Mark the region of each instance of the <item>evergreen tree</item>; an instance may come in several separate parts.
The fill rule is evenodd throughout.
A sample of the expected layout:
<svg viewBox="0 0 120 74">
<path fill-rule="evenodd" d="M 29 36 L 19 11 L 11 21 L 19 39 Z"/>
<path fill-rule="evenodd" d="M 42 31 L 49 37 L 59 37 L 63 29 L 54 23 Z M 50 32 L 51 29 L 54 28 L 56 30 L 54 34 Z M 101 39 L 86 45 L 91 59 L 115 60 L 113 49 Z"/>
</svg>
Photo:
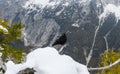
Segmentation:
<svg viewBox="0 0 120 74">
<path fill-rule="evenodd" d="M 105 67 L 103 66 L 107 66 L 113 63 L 120 58 L 120 50 L 119 48 L 118 52 L 116 52 L 112 49 L 113 50 L 108 50 L 107 52 L 107 49 L 101 57 L 101 61 L 99 65 L 100 66 Z M 117 64 L 112 67 L 108 69 L 102 70 L 100 74 L 120 74 L 120 63 Z M 98 72 L 98 74 L 99 74 L 99 73 Z"/>
<path fill-rule="evenodd" d="M 24 27 L 22 23 L 15 23 L 10 25 L 9 22 L 9 20 L 2 21 L 4 20 L 0 19 L 0 51 L 2 55 L 3 56 L 1 56 L 3 61 L 10 60 L 15 61 L 13 62 L 20 63 L 22 61 L 25 54 L 24 51 L 23 51 L 19 49 L 13 48 L 15 47 L 10 44 L 13 42 L 17 42 L 15 41 L 20 42 L 21 42 L 21 40 L 22 28 Z"/>
</svg>

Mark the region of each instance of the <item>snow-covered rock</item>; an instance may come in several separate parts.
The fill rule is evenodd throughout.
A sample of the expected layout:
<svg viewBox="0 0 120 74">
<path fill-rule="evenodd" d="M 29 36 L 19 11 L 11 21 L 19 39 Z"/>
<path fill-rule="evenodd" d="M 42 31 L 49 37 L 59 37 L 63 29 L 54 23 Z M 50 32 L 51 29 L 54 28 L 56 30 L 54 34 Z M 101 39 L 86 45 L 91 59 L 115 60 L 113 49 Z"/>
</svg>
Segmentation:
<svg viewBox="0 0 120 74">
<path fill-rule="evenodd" d="M 32 69 L 36 70 L 35 74 L 89 74 L 89 73 L 86 66 L 83 65 L 73 60 L 70 56 L 64 55 L 60 55 L 57 50 L 51 47 L 47 47 L 45 48 L 39 48 L 28 54 L 27 57 L 26 62 L 21 64 L 15 64 L 11 61 L 7 62 L 6 64 L 7 70 L 5 74 L 16 74 L 21 70 L 28 68 L 34 68 Z"/>
</svg>

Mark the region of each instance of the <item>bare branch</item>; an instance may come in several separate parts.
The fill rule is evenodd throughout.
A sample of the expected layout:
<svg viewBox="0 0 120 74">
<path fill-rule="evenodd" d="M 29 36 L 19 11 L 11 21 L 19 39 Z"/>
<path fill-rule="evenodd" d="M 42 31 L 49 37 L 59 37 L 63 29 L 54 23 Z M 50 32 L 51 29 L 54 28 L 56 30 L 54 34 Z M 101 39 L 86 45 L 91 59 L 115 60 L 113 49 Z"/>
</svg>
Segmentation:
<svg viewBox="0 0 120 74">
<path fill-rule="evenodd" d="M 84 51 L 84 55 L 87 62 L 87 53 L 86 49 L 82 50 Z"/>
<path fill-rule="evenodd" d="M 62 46 L 58 52 L 59 52 L 59 53 L 63 51 L 63 49 L 68 45 L 66 44 Z"/>
<path fill-rule="evenodd" d="M 91 49 L 87 58 L 86 59 L 86 65 L 87 67 L 91 59 L 93 53 L 93 49 Z"/>
<path fill-rule="evenodd" d="M 107 69 L 112 67 L 120 62 L 120 59 L 119 59 L 113 63 L 109 65 L 104 67 L 94 68 L 88 68 L 89 71 L 96 70 L 100 70 Z"/>
</svg>

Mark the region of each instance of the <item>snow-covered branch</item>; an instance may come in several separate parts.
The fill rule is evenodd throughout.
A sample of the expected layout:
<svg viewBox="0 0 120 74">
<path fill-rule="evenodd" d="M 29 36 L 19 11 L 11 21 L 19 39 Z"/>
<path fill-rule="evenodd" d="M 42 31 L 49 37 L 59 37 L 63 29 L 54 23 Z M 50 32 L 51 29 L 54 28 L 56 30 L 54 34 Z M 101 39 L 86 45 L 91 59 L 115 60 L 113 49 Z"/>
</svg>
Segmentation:
<svg viewBox="0 0 120 74">
<path fill-rule="evenodd" d="M 120 59 L 119 59 L 113 63 L 109 65 L 104 67 L 94 68 L 88 68 L 89 71 L 96 70 L 101 70 L 110 68 L 119 63 L 120 63 Z"/>
<path fill-rule="evenodd" d="M 4 30 L 3 31 L 6 35 L 8 32 L 8 30 L 4 27 L 1 25 L 0 26 L 0 30 Z"/>
</svg>

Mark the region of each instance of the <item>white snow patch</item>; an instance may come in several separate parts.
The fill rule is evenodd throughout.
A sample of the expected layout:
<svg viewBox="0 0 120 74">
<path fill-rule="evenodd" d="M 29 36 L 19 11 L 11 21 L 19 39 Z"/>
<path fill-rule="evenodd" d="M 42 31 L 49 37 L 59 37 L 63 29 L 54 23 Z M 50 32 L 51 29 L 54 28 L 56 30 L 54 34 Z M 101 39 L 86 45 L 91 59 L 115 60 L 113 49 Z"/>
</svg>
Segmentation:
<svg viewBox="0 0 120 74">
<path fill-rule="evenodd" d="M 79 1 L 80 5 L 82 2 L 83 4 L 91 1 L 92 0 L 81 0 Z"/>
<path fill-rule="evenodd" d="M 26 33 L 23 31 L 22 33 L 24 34 L 22 35 L 24 40 L 24 45 L 27 46 L 28 46 L 28 44 L 27 37 L 28 37 Z"/>
<path fill-rule="evenodd" d="M 78 27 L 79 28 L 80 27 L 78 23 L 75 23 L 71 25 L 74 27 Z"/>
<path fill-rule="evenodd" d="M 10 6 L 12 4 L 11 1 L 7 1 L 8 5 Z"/>
<path fill-rule="evenodd" d="M 0 26 L 1 31 L 2 30 L 6 33 L 8 33 L 8 30 L 4 27 L 1 25 Z"/>
<path fill-rule="evenodd" d="M 59 5 L 60 1 L 54 1 L 50 2 L 47 6 L 48 7 L 52 7 L 50 8 L 54 9 Z"/>
<path fill-rule="evenodd" d="M 63 12 L 65 8 L 61 9 L 60 11 L 56 13 L 56 16 L 58 16 Z"/>
<path fill-rule="evenodd" d="M 69 2 L 66 2 L 66 3 L 62 5 L 67 6 L 69 5 Z"/>
<path fill-rule="evenodd" d="M 80 27 L 79 22 L 79 20 L 76 20 L 78 21 L 74 21 L 76 22 L 71 25 L 74 27 L 80 28 L 78 27 Z"/>
<path fill-rule="evenodd" d="M 40 5 L 42 5 L 43 9 L 49 2 L 49 0 L 28 0 L 25 5 L 25 7 L 27 7 L 31 4 Z"/>
<path fill-rule="evenodd" d="M 50 3 L 50 0 L 28 0 L 23 7 L 27 9 L 28 8 L 33 8 L 34 10 L 34 7 L 30 5 L 36 5 L 43 9 L 43 8 L 47 6 L 51 7 L 56 5 L 60 3 L 60 0 L 52 1 Z"/>
<path fill-rule="evenodd" d="M 109 14 L 113 13 L 117 19 L 118 21 L 120 18 L 120 6 L 116 6 L 112 4 L 110 4 L 106 5 L 106 7 L 104 9 L 104 11 L 99 17 L 100 20 L 104 20 Z"/>
<path fill-rule="evenodd" d="M 0 59 L 2 57 L 2 53 L 0 53 Z"/>
<path fill-rule="evenodd" d="M 51 47 L 48 47 L 44 48 L 39 48 L 28 54 L 27 57 L 26 62 L 21 64 L 15 64 L 11 61 L 7 62 L 6 64 L 7 70 L 5 74 L 16 74 L 21 70 L 25 69 L 26 68 L 34 68 L 32 69 L 36 70 L 35 74 L 89 74 L 89 73 L 86 66 L 83 65 L 75 61 L 70 57 L 66 55 L 60 55 L 57 50 Z"/>
<path fill-rule="evenodd" d="M 0 50 L 4 50 L 5 49 L 0 46 Z"/>
<path fill-rule="evenodd" d="M 60 0 L 58 1 L 53 1 L 48 3 L 48 6 L 52 6 L 57 5 L 60 3 Z"/>
</svg>

